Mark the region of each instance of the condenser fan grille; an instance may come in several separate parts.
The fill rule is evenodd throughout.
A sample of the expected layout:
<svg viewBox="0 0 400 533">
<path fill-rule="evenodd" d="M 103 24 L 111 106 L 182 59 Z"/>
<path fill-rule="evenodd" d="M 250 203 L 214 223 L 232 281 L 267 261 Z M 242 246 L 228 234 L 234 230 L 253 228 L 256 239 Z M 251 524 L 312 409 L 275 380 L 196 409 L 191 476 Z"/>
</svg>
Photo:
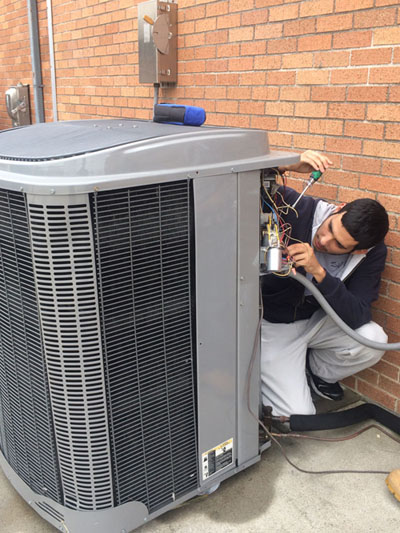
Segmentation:
<svg viewBox="0 0 400 533">
<path fill-rule="evenodd" d="M 98 287 L 103 348 L 105 363 L 116 505 L 134 500 L 144 502 L 151 512 L 198 486 L 195 403 L 194 402 L 194 362 L 192 305 L 194 299 L 192 279 L 191 238 L 192 200 L 189 182 L 182 181 L 93 194 L 91 200 L 97 260 Z"/>
<path fill-rule="evenodd" d="M 51 410 L 39 321 L 27 213 L 24 196 L 22 193 L 0 190 L 0 447 L 9 464 L 34 492 L 48 496 L 61 504 L 62 492 L 55 447 L 55 439 L 51 417 Z"/>
</svg>

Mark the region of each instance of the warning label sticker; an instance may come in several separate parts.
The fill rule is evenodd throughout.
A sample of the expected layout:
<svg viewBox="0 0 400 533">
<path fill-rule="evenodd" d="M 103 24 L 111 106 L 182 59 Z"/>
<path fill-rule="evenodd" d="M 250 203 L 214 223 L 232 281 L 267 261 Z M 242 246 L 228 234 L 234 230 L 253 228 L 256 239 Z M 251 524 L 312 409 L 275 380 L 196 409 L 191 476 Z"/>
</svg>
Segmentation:
<svg viewBox="0 0 400 533">
<path fill-rule="evenodd" d="M 223 443 L 208 451 L 202 454 L 202 476 L 203 480 L 208 478 L 217 472 L 230 465 L 233 461 L 233 437 Z"/>
</svg>

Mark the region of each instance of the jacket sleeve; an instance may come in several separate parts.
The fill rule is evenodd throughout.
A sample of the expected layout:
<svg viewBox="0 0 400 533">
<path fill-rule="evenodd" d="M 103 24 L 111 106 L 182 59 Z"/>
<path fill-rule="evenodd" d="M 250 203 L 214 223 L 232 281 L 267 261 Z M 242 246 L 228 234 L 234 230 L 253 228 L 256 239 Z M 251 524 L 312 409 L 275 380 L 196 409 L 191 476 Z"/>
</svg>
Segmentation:
<svg viewBox="0 0 400 533">
<path fill-rule="evenodd" d="M 335 311 L 351 328 L 355 329 L 360 327 L 371 320 L 371 303 L 378 298 L 381 275 L 385 265 L 386 256 L 387 250 L 385 245 L 381 243 L 367 253 L 365 258 L 345 282 L 339 279 L 334 277 L 327 272 L 323 281 L 317 285 L 317 287 Z"/>
</svg>

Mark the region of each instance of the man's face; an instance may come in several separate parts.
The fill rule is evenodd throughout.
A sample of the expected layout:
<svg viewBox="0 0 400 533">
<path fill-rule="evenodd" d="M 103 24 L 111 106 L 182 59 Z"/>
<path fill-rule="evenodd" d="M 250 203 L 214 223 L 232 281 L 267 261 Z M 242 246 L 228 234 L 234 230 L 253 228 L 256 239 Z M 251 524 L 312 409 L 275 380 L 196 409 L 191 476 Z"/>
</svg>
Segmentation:
<svg viewBox="0 0 400 533">
<path fill-rule="evenodd" d="M 341 221 L 344 213 L 337 213 L 328 217 L 320 226 L 316 232 L 312 243 L 315 251 L 338 255 L 354 252 L 353 251 L 358 242 L 353 239 L 349 233 L 344 227 Z M 364 252 L 358 250 L 353 253 Z"/>
</svg>

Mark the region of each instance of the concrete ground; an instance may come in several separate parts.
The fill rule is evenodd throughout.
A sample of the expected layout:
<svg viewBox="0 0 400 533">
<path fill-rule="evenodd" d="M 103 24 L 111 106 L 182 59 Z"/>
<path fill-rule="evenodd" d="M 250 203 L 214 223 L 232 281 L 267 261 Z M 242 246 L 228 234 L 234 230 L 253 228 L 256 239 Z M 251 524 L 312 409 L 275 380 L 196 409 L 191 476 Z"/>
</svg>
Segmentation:
<svg viewBox="0 0 400 533">
<path fill-rule="evenodd" d="M 284 459 L 277 446 L 273 446 L 264 452 L 260 462 L 224 482 L 214 494 L 193 500 L 137 529 L 138 533 L 269 533 L 306 533 L 311 532 L 338 533 L 393 533 L 400 530 L 400 503 L 389 492 L 385 484 L 385 474 L 334 474 L 314 475 L 298 472 Z M 354 439 L 338 443 L 332 443 L 289 439 L 281 440 L 291 460 L 302 468 L 316 470 L 343 469 L 368 469 L 390 471 L 395 468 L 400 468 L 400 444 L 388 438 L 378 430 L 373 429 Z M 52 533 L 58 531 L 33 512 L 29 505 L 23 501 L 8 482 L 3 473 L 0 473 L 0 533 Z M 307 433 L 311 435 L 346 436 L 367 424 L 363 423 L 357 426 L 326 432 Z"/>
</svg>

